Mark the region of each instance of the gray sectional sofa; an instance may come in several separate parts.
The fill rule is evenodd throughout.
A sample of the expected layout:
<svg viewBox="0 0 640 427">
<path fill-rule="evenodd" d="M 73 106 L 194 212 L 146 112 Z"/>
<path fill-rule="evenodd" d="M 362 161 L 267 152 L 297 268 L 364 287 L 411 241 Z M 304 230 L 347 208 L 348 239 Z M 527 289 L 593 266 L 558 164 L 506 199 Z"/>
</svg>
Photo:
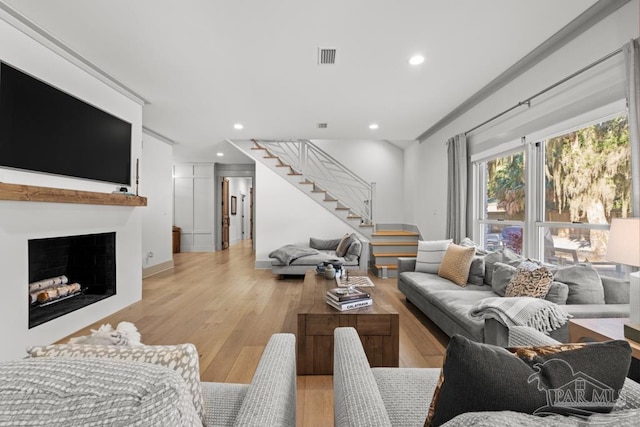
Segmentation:
<svg viewBox="0 0 640 427">
<path fill-rule="evenodd" d="M 500 276 L 492 277 L 498 269 L 506 270 L 510 265 L 513 270 L 523 258 L 516 256 L 512 253 L 500 252 L 477 254 L 472 267 L 468 285 L 461 287 L 433 273 L 415 272 L 416 258 L 398 258 L 398 289 L 405 295 L 407 300 L 416 306 L 449 336 L 459 334 L 475 341 L 501 345 L 506 345 L 506 330 L 500 323 L 492 319 L 482 320 L 469 316 L 470 308 L 477 302 L 485 298 L 498 297 Z M 588 287 L 575 283 L 571 285 L 555 282 L 547 298 L 561 305 L 573 318 L 629 317 L 629 283 L 620 280 L 601 276 L 601 285 L 592 284 Z M 549 335 L 561 342 L 568 342 L 568 323 L 552 332 Z M 598 297 L 593 297 L 589 292 L 599 292 Z M 600 303 L 587 303 L 596 300 Z M 561 275 L 568 276 L 564 270 Z"/>
<path fill-rule="evenodd" d="M 423 427 L 441 372 L 441 368 L 371 368 L 356 330 L 349 327 L 336 328 L 334 335 L 334 418 L 336 427 L 367 426 L 381 426 Z M 617 404 L 611 413 L 593 415 L 587 419 L 570 416 L 554 415 L 542 417 L 512 410 L 478 409 L 460 414 L 442 425 L 448 427 L 485 426 L 521 426 L 525 427 L 546 426 L 599 426 L 629 427 L 638 425 L 640 402 L 640 384 L 626 378 Z M 513 346 L 532 345 L 553 345 L 557 343 L 537 331 L 527 327 L 513 327 L 510 332 L 509 344 Z M 484 366 L 476 360 L 477 370 L 497 368 L 492 374 L 497 374 L 499 367 Z M 508 393 L 520 396 L 527 396 L 510 389 Z M 494 395 L 496 391 L 490 386 L 487 395 Z M 456 403 L 470 406 L 467 401 Z M 476 384 L 477 388 L 484 386 Z"/>
</svg>

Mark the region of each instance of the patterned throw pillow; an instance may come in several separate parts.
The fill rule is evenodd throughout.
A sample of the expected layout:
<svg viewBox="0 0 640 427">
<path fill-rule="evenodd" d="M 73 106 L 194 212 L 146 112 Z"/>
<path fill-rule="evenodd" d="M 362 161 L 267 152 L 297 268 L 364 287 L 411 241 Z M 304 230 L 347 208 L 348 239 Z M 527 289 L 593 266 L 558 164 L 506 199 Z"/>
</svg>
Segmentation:
<svg viewBox="0 0 640 427">
<path fill-rule="evenodd" d="M 190 392 L 196 411 L 204 422 L 204 412 L 199 369 L 199 357 L 196 347 L 192 344 L 187 344 L 159 346 L 122 347 L 118 346 L 71 344 L 52 345 L 28 348 L 27 351 L 30 357 L 64 357 L 87 358 L 103 358 L 139 362 L 144 362 L 167 367 L 176 371 L 182 376 Z"/>
<path fill-rule="evenodd" d="M 416 272 L 421 272 L 437 274 L 439 268 L 445 253 L 452 240 L 436 240 L 434 241 L 419 241 L 415 269 Z"/>
<path fill-rule="evenodd" d="M 471 265 L 476 250 L 472 247 L 464 247 L 451 243 L 448 247 L 438 271 L 438 275 L 451 281 L 460 286 L 466 286 L 469 275 Z"/>
<path fill-rule="evenodd" d="M 631 359 L 631 349 L 629 343 L 623 340 L 585 344 L 563 344 L 556 346 L 530 347 L 508 349 L 472 341 L 456 334 L 450 341 L 446 351 L 440 376 L 428 412 L 425 427 L 439 426 L 463 413 L 486 411 L 511 411 L 530 414 L 547 415 L 551 413 L 570 415 L 588 415 L 595 412 L 606 413 L 613 409 L 624 384 Z"/>
<path fill-rule="evenodd" d="M 548 292 L 553 280 L 553 275 L 546 267 L 542 266 L 535 262 L 528 260 L 521 262 L 506 288 L 504 297 L 515 297 L 526 296 L 536 298 L 544 298 Z"/>
</svg>

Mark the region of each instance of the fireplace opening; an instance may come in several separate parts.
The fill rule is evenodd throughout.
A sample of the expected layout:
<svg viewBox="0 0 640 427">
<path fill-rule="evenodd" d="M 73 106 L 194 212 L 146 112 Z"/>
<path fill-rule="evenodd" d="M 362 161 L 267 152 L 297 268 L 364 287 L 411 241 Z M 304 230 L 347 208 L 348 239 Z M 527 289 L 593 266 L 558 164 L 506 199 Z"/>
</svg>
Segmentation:
<svg viewBox="0 0 640 427">
<path fill-rule="evenodd" d="M 107 233 L 28 240 L 29 285 L 28 290 L 29 312 L 29 329 L 116 294 L 115 232 Z"/>
</svg>

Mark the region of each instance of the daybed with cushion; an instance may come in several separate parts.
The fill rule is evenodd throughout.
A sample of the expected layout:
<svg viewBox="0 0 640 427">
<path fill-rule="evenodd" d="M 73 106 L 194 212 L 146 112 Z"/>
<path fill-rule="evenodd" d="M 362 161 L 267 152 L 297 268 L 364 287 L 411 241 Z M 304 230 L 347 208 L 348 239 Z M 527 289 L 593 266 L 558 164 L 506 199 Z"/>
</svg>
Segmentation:
<svg viewBox="0 0 640 427">
<path fill-rule="evenodd" d="M 525 259 L 507 249 L 491 252 L 485 252 L 476 247 L 470 240 L 466 239 L 459 245 L 453 245 L 449 240 L 419 242 L 418 258 L 398 258 L 398 288 L 412 304 L 416 306 L 449 336 L 459 334 L 476 341 L 503 345 L 506 339 L 506 331 L 503 322 L 471 316 L 471 309 L 485 299 L 503 297 L 505 293 Z M 629 282 L 598 275 L 594 268 L 586 263 L 562 267 L 545 267 L 553 276 L 547 289 L 537 296 L 556 304 L 573 318 L 616 317 L 629 317 Z M 465 253 L 466 260 L 453 266 L 453 277 L 458 283 L 444 277 L 440 268 L 449 247 Z M 550 332 L 551 336 L 562 342 L 568 342 L 568 322 Z M 537 289 L 525 289 L 524 295 Z"/>
<path fill-rule="evenodd" d="M 280 275 L 304 275 L 307 271 L 316 267 L 326 261 L 330 261 L 341 264 L 346 268 L 366 271 L 368 262 L 368 243 L 353 233 L 345 234 L 342 238 L 330 239 L 310 238 L 308 246 L 291 244 L 286 245 L 271 252 L 268 257 L 272 258 L 271 268 L 273 273 Z"/>
<path fill-rule="evenodd" d="M 352 328 L 336 328 L 334 335 L 334 405 L 335 427 L 372 426 L 396 426 L 407 427 L 428 425 L 453 427 L 472 426 L 488 427 L 501 426 L 607 426 L 626 427 L 637 426 L 640 414 L 640 385 L 625 377 L 631 353 L 628 343 L 621 341 L 589 345 L 567 349 L 554 347 L 509 351 L 500 347 L 474 342 L 456 335 L 447 348 L 443 368 L 371 368 L 356 330 Z M 565 389 L 574 383 L 572 373 L 547 361 L 553 358 L 570 363 L 578 375 L 582 373 L 587 393 L 592 384 L 607 384 L 614 392 L 611 400 L 603 399 L 588 408 L 595 413 L 587 418 L 554 414 L 547 416 L 532 415 L 540 409 L 567 414 L 579 413 L 586 416 L 580 405 L 572 406 L 567 398 L 564 403 L 547 407 L 547 393 Z M 526 326 L 510 330 L 512 342 L 516 345 L 558 344 L 545 335 Z M 534 365 L 538 362 L 544 362 L 539 375 Z M 549 382 L 542 382 L 541 377 L 550 373 Z M 586 393 L 588 403 L 594 403 Z M 430 424 L 425 423 L 430 412 Z M 536 381 L 528 381 L 531 375 Z"/>
<path fill-rule="evenodd" d="M 0 425 L 90 426 L 95 425 L 126 426 L 262 426 L 296 426 L 296 384 L 295 339 L 294 334 L 275 334 L 270 338 L 250 384 L 237 384 L 200 382 L 199 357 L 194 345 L 122 347 L 74 344 L 52 345 L 28 349 L 29 357 L 18 361 L 0 362 Z"/>
</svg>

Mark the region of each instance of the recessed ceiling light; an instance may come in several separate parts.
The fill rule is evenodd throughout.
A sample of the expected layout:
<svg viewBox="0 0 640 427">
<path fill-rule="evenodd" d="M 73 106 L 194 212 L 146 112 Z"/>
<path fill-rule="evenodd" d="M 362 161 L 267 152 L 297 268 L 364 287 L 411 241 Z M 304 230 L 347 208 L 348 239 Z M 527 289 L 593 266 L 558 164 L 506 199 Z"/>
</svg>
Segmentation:
<svg viewBox="0 0 640 427">
<path fill-rule="evenodd" d="M 379 127 L 380 126 L 376 123 L 373 123 L 369 125 L 369 129 L 374 130 L 378 129 Z"/>
<path fill-rule="evenodd" d="M 415 55 L 410 58 L 409 63 L 412 65 L 418 65 L 423 63 L 425 59 L 422 55 Z"/>
<path fill-rule="evenodd" d="M 233 125 L 234 129 L 239 130 L 243 129 L 244 125 L 240 123 L 236 123 Z"/>
<path fill-rule="evenodd" d="M 219 152 L 218 151 L 217 156 L 221 157 L 225 155 L 223 154 L 225 153 Z"/>
</svg>

